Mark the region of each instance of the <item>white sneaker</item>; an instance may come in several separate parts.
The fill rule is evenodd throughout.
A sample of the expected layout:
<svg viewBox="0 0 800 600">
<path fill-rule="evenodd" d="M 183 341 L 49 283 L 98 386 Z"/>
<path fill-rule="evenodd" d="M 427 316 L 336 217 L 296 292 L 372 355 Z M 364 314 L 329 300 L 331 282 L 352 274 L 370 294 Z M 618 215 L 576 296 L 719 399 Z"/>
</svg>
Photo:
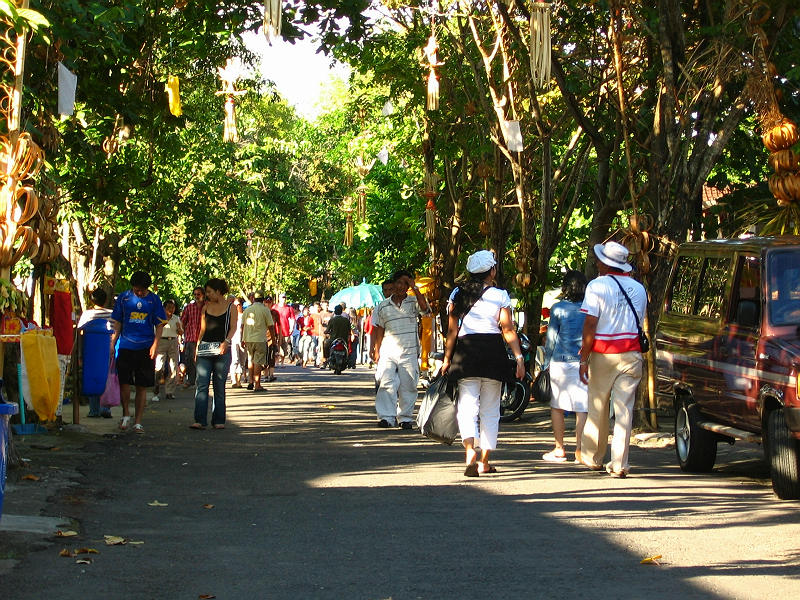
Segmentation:
<svg viewBox="0 0 800 600">
<path fill-rule="evenodd" d="M 154 395 L 151 400 L 151 402 L 160 402 L 160 399 L 158 395 Z"/>
</svg>

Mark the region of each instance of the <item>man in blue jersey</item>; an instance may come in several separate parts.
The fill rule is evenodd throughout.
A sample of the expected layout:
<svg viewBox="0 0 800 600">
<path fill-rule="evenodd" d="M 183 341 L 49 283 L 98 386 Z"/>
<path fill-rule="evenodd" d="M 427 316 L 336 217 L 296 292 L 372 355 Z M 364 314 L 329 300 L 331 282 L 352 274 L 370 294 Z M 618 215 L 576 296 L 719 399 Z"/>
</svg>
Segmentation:
<svg viewBox="0 0 800 600">
<path fill-rule="evenodd" d="M 120 392 L 123 415 L 119 425 L 120 430 L 127 430 L 130 425 L 129 403 L 131 385 L 135 386 L 135 418 L 133 428 L 134 433 L 145 433 L 141 422 L 144 411 L 147 389 L 154 385 L 155 358 L 157 354 L 158 345 L 166 320 L 166 314 L 159 296 L 149 291 L 152 281 L 150 275 L 141 271 L 136 271 L 130 279 L 131 288 L 118 296 L 111 315 L 111 322 L 114 329 L 112 344 L 117 344 L 117 369 L 120 385 Z"/>
</svg>

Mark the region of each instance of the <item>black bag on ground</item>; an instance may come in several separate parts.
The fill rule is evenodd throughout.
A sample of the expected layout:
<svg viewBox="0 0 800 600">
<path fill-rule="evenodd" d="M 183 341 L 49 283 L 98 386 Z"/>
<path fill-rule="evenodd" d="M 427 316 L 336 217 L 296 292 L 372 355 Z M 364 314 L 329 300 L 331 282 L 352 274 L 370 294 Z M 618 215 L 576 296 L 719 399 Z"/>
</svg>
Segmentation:
<svg viewBox="0 0 800 600">
<path fill-rule="evenodd" d="M 459 433 L 457 418 L 457 410 L 456 401 L 457 391 L 449 384 L 447 375 L 438 375 L 430 384 L 420 405 L 417 417 L 417 424 L 421 433 L 428 438 L 445 444 L 452 445 Z"/>
<path fill-rule="evenodd" d="M 532 388 L 532 395 L 537 402 L 544 403 L 549 403 L 551 400 L 551 387 L 549 369 L 542 369 L 539 373 L 533 383 Z"/>
</svg>

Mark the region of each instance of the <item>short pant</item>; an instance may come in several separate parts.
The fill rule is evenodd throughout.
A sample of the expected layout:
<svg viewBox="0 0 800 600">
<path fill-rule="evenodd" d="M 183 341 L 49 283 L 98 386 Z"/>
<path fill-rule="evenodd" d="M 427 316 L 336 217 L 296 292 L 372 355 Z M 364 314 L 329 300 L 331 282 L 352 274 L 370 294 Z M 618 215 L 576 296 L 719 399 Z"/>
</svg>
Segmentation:
<svg viewBox="0 0 800 600">
<path fill-rule="evenodd" d="M 267 342 L 244 342 L 244 345 L 247 351 L 248 357 L 251 363 L 255 365 L 264 366 L 267 362 Z"/>
<path fill-rule="evenodd" d="M 150 349 L 148 348 L 134 350 L 130 349 L 120 348 L 117 357 L 116 365 L 119 381 L 122 384 L 134 385 L 137 387 L 150 387 L 154 386 L 155 380 L 155 360 L 150 357 Z"/>
</svg>

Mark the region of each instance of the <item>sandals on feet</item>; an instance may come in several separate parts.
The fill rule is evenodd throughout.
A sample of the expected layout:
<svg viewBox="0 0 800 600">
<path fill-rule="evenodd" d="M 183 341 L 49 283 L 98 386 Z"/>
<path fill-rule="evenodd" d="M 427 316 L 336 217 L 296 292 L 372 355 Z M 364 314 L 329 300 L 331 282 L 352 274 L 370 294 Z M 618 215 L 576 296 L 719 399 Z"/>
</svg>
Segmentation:
<svg viewBox="0 0 800 600">
<path fill-rule="evenodd" d="M 214 424 L 213 427 L 215 429 L 225 429 L 225 425 L 223 424 Z"/>
<path fill-rule="evenodd" d="M 473 462 L 466 466 L 464 473 L 465 477 L 479 477 L 479 468 L 477 462 Z"/>
<path fill-rule="evenodd" d="M 137 423 L 133 425 L 132 429 L 134 433 L 139 434 L 145 434 L 144 429 L 142 425 Z"/>
<path fill-rule="evenodd" d="M 119 425 L 119 429 L 123 431 L 127 430 L 130 424 L 131 418 L 130 416 L 123 416 L 120 420 Z"/>
<path fill-rule="evenodd" d="M 205 429 L 205 426 L 199 423 L 197 423 L 195 422 L 189 426 L 190 429 L 201 430 Z"/>
<path fill-rule="evenodd" d="M 605 467 L 606 472 L 612 477 L 617 478 L 626 478 L 627 474 L 626 470 L 617 471 L 613 470 L 610 462 Z"/>
<path fill-rule="evenodd" d="M 497 473 L 497 468 L 492 465 L 479 462 L 478 461 L 478 473 L 482 475 L 482 474 L 486 474 Z"/>
</svg>

